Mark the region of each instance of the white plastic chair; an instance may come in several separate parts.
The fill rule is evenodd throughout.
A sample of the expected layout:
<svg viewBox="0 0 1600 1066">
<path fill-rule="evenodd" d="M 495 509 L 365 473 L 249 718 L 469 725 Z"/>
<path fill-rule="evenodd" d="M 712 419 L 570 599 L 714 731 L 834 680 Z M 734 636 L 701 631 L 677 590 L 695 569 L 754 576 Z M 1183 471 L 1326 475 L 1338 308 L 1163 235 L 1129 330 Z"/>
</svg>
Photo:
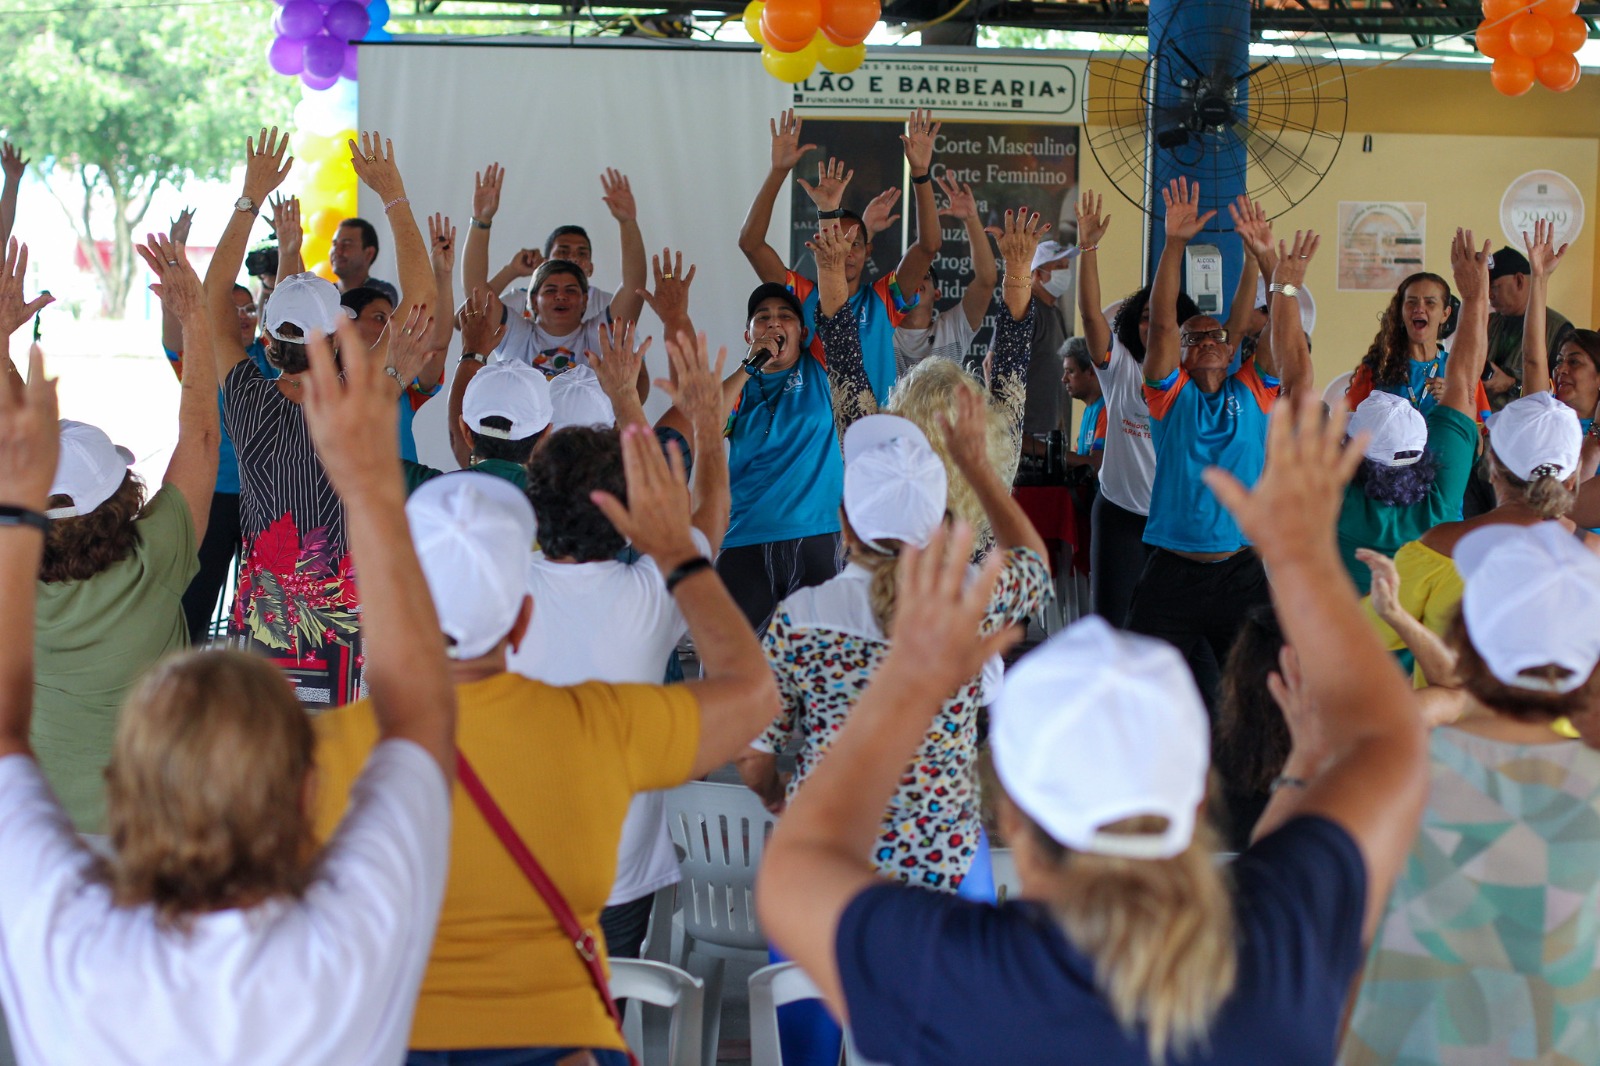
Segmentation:
<svg viewBox="0 0 1600 1066">
<path fill-rule="evenodd" d="M 740 785 L 694 782 L 665 793 L 669 833 L 678 850 L 683 879 L 677 889 L 684 938 L 677 965 L 705 980 L 702 1066 L 715 1066 L 720 1032 L 722 988 L 727 959 L 751 959 L 759 965 L 768 961 L 767 944 L 756 919 L 754 897 L 756 872 L 775 821 L 752 791 Z"/>
<path fill-rule="evenodd" d="M 1344 399 L 1354 372 L 1345 372 L 1331 380 L 1323 392 L 1322 397 L 1323 402 L 1331 409 L 1340 401 Z"/>
<path fill-rule="evenodd" d="M 634 1000 L 634 1009 L 627 1011 L 624 1021 L 624 1036 L 643 1066 L 700 1066 L 704 985 L 700 980 L 676 967 L 653 961 L 623 958 L 610 960 L 610 988 L 615 1000 Z M 653 1059 L 646 1056 L 642 1004 L 649 1004 L 670 1009 L 670 1022 L 664 1059 Z"/>
<path fill-rule="evenodd" d="M 993 880 L 996 888 L 996 902 L 1002 903 L 1017 897 L 1021 887 L 1021 883 L 1017 873 L 1013 851 L 1009 848 L 991 848 L 990 853 Z"/>
<path fill-rule="evenodd" d="M 752 974 L 748 981 L 750 1018 L 751 1066 L 783 1066 L 777 1019 L 777 1007 L 797 1002 L 821 998 L 821 994 L 809 977 L 793 962 L 783 962 L 766 966 Z M 850 1034 L 846 1029 L 843 1060 L 844 1066 L 877 1066 L 862 1057 L 855 1047 Z"/>
</svg>

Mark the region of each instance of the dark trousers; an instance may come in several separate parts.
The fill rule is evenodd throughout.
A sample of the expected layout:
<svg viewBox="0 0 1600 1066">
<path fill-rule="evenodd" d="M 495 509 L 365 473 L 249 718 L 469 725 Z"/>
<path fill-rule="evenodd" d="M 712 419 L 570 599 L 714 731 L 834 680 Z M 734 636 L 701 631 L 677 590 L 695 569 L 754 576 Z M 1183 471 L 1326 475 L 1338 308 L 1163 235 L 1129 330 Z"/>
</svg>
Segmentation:
<svg viewBox="0 0 1600 1066">
<path fill-rule="evenodd" d="M 1220 562 L 1198 562 L 1157 547 L 1153 551 L 1134 592 L 1126 628 L 1134 632 L 1162 639 L 1174 645 L 1187 661 L 1209 711 L 1214 712 L 1222 665 L 1251 608 L 1271 602 L 1266 572 L 1254 550 L 1247 548 Z"/>
<path fill-rule="evenodd" d="M 1125 509 L 1107 500 L 1102 492 L 1096 495 L 1091 510 L 1090 564 L 1091 603 L 1094 612 L 1116 627 L 1125 628 L 1135 588 L 1153 550 L 1142 541 L 1147 520 L 1146 516 Z"/>
<path fill-rule="evenodd" d="M 600 923 L 608 956 L 616 958 L 638 958 L 648 931 L 655 895 L 651 893 L 638 899 L 624 903 L 606 906 L 601 912 Z"/>
<path fill-rule="evenodd" d="M 229 578 L 231 567 L 241 545 L 239 494 L 214 493 L 210 504 L 207 528 L 198 550 L 199 568 L 182 598 L 182 606 L 192 646 L 201 647 L 209 638 L 211 625 L 223 587 Z"/>
<path fill-rule="evenodd" d="M 716 569 L 741 611 L 758 634 L 764 631 L 778 604 L 793 592 L 825 582 L 838 574 L 840 534 L 834 533 L 789 540 L 726 548 L 717 556 Z"/>
</svg>

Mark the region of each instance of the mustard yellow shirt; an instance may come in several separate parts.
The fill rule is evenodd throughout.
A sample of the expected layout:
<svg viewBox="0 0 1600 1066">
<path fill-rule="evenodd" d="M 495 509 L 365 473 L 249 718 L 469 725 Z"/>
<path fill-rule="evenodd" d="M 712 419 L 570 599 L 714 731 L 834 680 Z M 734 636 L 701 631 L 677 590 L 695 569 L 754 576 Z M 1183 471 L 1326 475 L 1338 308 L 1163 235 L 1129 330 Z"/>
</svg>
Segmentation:
<svg viewBox="0 0 1600 1066">
<path fill-rule="evenodd" d="M 622 822 L 634 792 L 674 787 L 688 780 L 699 739 L 699 707 L 683 687 L 589 683 L 563 689 L 506 673 L 458 687 L 458 744 L 496 801 L 585 927 L 599 935 L 598 919 L 613 882 Z M 453 789 L 451 868 L 438 930 L 416 1010 L 410 1046 L 419 1051 L 495 1047 L 581 1047 L 622 1049 L 623 1045 L 573 947 L 459 784 Z M 329 838 L 347 804 L 348 793 L 377 738 L 376 722 L 366 700 L 327 712 L 316 720 L 320 782 L 316 819 L 321 838 Z"/>
<path fill-rule="evenodd" d="M 1416 539 L 1401 546 L 1393 558 L 1400 582 L 1399 597 L 1401 608 L 1441 637 L 1445 635 L 1457 612 L 1463 593 L 1463 583 L 1451 557 L 1440 553 Z M 1363 600 L 1364 610 L 1392 652 L 1404 649 L 1404 643 L 1395 631 L 1377 616 L 1367 595 Z M 1418 687 L 1423 687 L 1419 673 Z"/>
</svg>

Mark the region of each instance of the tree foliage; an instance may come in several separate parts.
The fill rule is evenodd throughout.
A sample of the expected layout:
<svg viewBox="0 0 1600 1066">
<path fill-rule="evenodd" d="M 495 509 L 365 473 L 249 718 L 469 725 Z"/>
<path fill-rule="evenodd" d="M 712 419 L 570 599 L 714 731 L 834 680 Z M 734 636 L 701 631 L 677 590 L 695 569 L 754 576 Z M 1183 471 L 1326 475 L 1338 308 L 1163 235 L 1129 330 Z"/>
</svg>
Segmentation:
<svg viewBox="0 0 1600 1066">
<path fill-rule="evenodd" d="M 8 74 L 0 84 L 0 128 L 48 175 L 71 177 L 49 183 L 76 230 L 83 252 L 95 270 L 109 315 L 121 315 L 134 274 L 133 235 L 160 183 L 180 184 L 187 178 L 225 178 L 241 159 L 244 139 L 262 125 L 289 121 L 296 82 L 271 73 L 264 57 L 272 36 L 269 6 L 232 2 L 171 6 L 104 7 L 82 0 L 47 7 L 38 0 L 0 0 L 0 57 Z M 112 241 L 109 267 L 95 253 L 96 239 Z"/>
</svg>

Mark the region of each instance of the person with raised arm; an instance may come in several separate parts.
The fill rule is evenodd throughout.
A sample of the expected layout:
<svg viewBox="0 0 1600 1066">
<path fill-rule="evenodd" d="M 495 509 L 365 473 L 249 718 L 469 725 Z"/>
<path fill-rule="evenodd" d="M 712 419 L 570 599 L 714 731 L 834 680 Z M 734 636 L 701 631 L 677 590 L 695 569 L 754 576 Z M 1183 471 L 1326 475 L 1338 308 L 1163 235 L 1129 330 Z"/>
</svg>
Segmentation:
<svg viewBox="0 0 1600 1066">
<path fill-rule="evenodd" d="M 994 907 L 883 880 L 866 860 L 882 809 L 943 699 L 1014 633 L 973 640 L 996 578 L 998 558 L 974 581 L 967 570 L 970 533 L 937 534 L 926 550 L 905 553 L 898 583 L 898 610 L 918 623 L 903 630 L 809 784 L 792 801 L 768 844 L 755 894 L 763 930 L 813 980 L 868 1060 L 924 1066 L 992 1061 L 1245 1065 L 1270 1048 L 1274 1062 L 1328 1062 L 1333 1056 L 1346 994 L 1414 835 L 1427 790 L 1425 739 L 1413 698 L 1365 622 L 1339 561 L 1332 532 L 1342 489 L 1360 453 L 1344 449 L 1342 418 L 1324 424 L 1320 402 L 1306 390 L 1273 414 L 1271 462 L 1253 490 L 1219 469 L 1205 475 L 1273 570 L 1275 599 L 1290 642 L 1322 652 L 1305 662 L 1304 683 L 1323 722 L 1328 757 L 1279 791 L 1276 824 L 1224 871 L 1213 857 L 1215 834 L 1205 814 L 1208 725 L 1202 701 L 1180 658 L 1165 643 L 1114 631 L 1099 617 L 1082 620 L 1022 659 L 1008 677 L 991 733 L 1003 828 L 1014 847 L 1021 895 Z"/>
<path fill-rule="evenodd" d="M 9 241 L 15 221 L 21 181 L 29 161 L 10 141 L 0 142 L 0 168 L 4 174 L 4 187 L 0 194 L 0 246 Z"/>
<path fill-rule="evenodd" d="M 353 700 L 361 689 L 360 619 L 348 547 L 345 510 L 319 462 L 301 405 L 309 362 L 305 338 L 313 333 L 330 334 L 347 318 L 334 285 L 306 272 L 282 278 L 262 312 L 267 358 L 281 375 L 271 380 L 244 356 L 230 294 L 258 207 L 288 174 L 287 138 L 274 129 L 248 141 L 244 188 L 209 268 L 205 287 L 212 318 L 217 371 L 224 398 L 223 417 L 239 456 L 243 560 L 229 628 L 231 642 L 278 662 L 307 706 L 334 706 Z M 431 335 L 430 304 L 436 298 L 427 251 L 409 205 L 391 145 L 374 132 L 349 145 L 357 175 L 385 203 L 396 248 L 402 291 L 398 329 L 391 323 L 375 352 L 384 362 L 397 405 L 427 354 Z"/>
<path fill-rule="evenodd" d="M 633 794 L 682 784 L 724 765 L 777 712 L 776 687 L 756 642 L 694 536 L 681 456 L 668 460 L 647 428 L 629 425 L 620 435 L 627 498 L 596 489 L 586 502 L 651 561 L 648 567 L 682 616 L 700 652 L 705 679 L 675 686 L 599 681 L 606 657 L 594 640 L 587 657 L 571 639 L 573 619 L 561 615 L 536 624 L 561 633 L 559 653 L 575 674 L 563 688 L 508 672 L 508 657 L 528 639 L 530 620 L 557 608 L 527 596 L 523 580 L 533 539 L 553 546 L 584 532 L 570 528 L 546 539 L 524 494 L 499 479 L 463 472 L 435 479 L 411 497 L 407 510 L 453 663 L 441 676 L 454 684 L 461 709 L 460 776 L 465 788 L 455 795 L 451 881 L 410 1039 L 411 1062 L 420 1066 L 468 1049 L 517 1049 L 526 1061 L 552 1061 L 586 1051 L 602 1066 L 626 1062 L 622 1037 L 578 949 L 505 853 L 511 835 L 521 840 L 591 938 L 617 871 L 618 843 Z M 315 804 L 317 823 L 326 829 L 338 821 L 350 784 L 373 742 L 370 718 L 352 705 L 317 719 L 322 790 Z M 665 658 L 640 644 L 631 649 L 658 682 Z M 554 434 L 542 454 L 563 439 L 598 431 L 569 429 Z M 498 809 L 508 826 L 492 831 L 484 812 Z M 571 566 L 571 580 L 584 582 L 585 564 Z M 598 947 L 586 937 L 582 952 Z"/>
<path fill-rule="evenodd" d="M 939 210 L 939 216 L 959 219 L 965 228 L 970 250 L 973 275 L 961 290 L 958 305 L 945 312 L 939 312 L 936 305 L 942 295 L 939 276 L 931 265 L 918 293 L 917 301 L 905 314 L 893 335 L 897 378 L 902 378 L 916 365 L 927 358 L 941 358 L 963 363 L 978 330 L 983 326 L 999 280 L 997 262 L 971 187 L 946 175 L 935 179 L 947 198 L 947 206 Z"/>
<path fill-rule="evenodd" d="M 400 1062 L 448 871 L 455 708 L 438 624 L 407 533 L 392 426 L 394 389 L 347 322 L 338 338 L 343 379 L 327 340 L 310 335 L 304 414 L 328 477 L 348 506 L 351 545 L 361 567 L 372 713 L 378 737 L 338 831 L 320 849 L 311 822 L 315 777 L 312 723 L 270 664 L 227 650 L 168 657 L 145 676 L 122 707 L 106 779 L 108 848 L 94 855 L 73 830 L 36 765 L 30 746 L 36 576 L 58 451 L 55 394 L 35 345 L 27 386 L 0 389 L 0 537 L 0 864 L 0 1001 L 21 1062 L 294 1062 L 317 1066 Z M 212 410 L 209 386 L 193 406 Z"/>
<path fill-rule="evenodd" d="M 866 374 L 878 406 L 885 405 L 897 375 L 893 338 L 940 249 L 942 239 L 930 168 L 941 123 L 934 122 L 929 111 L 913 110 L 900 137 L 911 175 L 917 211 L 917 240 L 907 248 L 896 269 L 868 285 L 864 269 L 871 253 L 872 231 L 862 216 L 841 207 L 843 195 L 853 173 L 837 160 L 818 165 L 818 184 L 799 182 L 816 207 L 820 227 L 832 220 L 854 233 L 844 264 L 848 303 L 860 320 Z M 790 108 L 770 123 L 772 138 L 772 166 L 749 211 L 739 235 L 739 246 L 762 283 L 782 285 L 794 292 L 804 311 L 803 327 L 813 333 L 812 352 L 819 359 L 823 358 L 820 341 L 815 338 L 818 295 L 816 283 L 796 272 L 767 240 L 774 204 L 786 187 L 790 172 L 813 146 L 800 144 L 802 123 Z M 893 198 L 879 197 L 873 204 L 889 205 Z"/>
<path fill-rule="evenodd" d="M 1225 326 L 1212 316 L 1198 315 L 1180 323 L 1175 313 L 1184 249 L 1216 212 L 1199 212 L 1199 186 L 1179 177 L 1164 190 L 1166 239 L 1150 298 L 1149 349 L 1142 369 L 1157 459 L 1150 514 L 1143 538 L 1153 551 L 1134 591 L 1126 626 L 1131 631 L 1168 640 L 1185 656 L 1208 703 L 1213 707 L 1220 666 L 1250 610 L 1269 601 L 1266 571 L 1235 518 L 1221 504 L 1201 477 L 1206 469 L 1218 465 L 1249 484 L 1259 476 L 1265 461 L 1268 416 L 1282 389 L 1311 388 L 1312 375 L 1308 346 L 1295 299 L 1319 240 L 1316 234 L 1297 232 L 1291 248 L 1281 243 L 1270 291 L 1270 349 L 1242 359 L 1236 371 L 1229 371 L 1236 344 Z"/>
<path fill-rule="evenodd" d="M 1600 453 L 1600 434 L 1595 431 L 1595 417 L 1600 411 L 1600 333 L 1586 329 L 1567 329 L 1551 363 L 1547 337 L 1548 293 L 1550 277 L 1560 265 L 1570 245 L 1564 244 L 1558 249 L 1553 246 L 1554 225 L 1541 220 L 1536 222 L 1533 236 L 1523 233 L 1530 270 L 1522 339 L 1523 396 L 1548 391 L 1575 411 L 1585 435 L 1595 441 L 1586 443 L 1591 452 Z M 1586 464 L 1582 479 L 1591 478 L 1595 472 L 1593 461 Z"/>
</svg>

